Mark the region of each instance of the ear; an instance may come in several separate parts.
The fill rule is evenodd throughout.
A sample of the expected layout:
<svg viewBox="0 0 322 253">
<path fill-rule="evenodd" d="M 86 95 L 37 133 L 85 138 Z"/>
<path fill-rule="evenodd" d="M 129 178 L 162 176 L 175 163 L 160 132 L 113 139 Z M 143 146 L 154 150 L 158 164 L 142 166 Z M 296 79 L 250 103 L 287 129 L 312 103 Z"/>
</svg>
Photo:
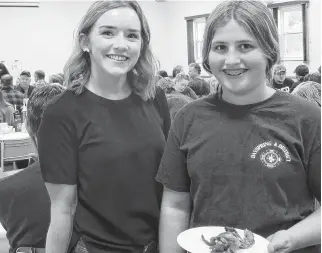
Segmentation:
<svg viewBox="0 0 322 253">
<path fill-rule="evenodd" d="M 81 33 L 80 36 L 80 45 L 82 50 L 88 52 L 89 52 L 89 47 L 90 45 L 88 36 L 83 33 Z"/>
</svg>

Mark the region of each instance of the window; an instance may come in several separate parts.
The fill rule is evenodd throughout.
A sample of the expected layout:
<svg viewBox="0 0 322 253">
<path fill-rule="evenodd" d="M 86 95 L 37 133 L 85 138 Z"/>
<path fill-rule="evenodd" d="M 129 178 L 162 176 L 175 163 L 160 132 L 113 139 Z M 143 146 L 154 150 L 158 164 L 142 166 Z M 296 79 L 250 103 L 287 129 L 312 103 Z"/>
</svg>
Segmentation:
<svg viewBox="0 0 322 253">
<path fill-rule="evenodd" d="M 288 75 L 294 75 L 293 72 L 296 67 L 300 64 L 307 63 L 309 62 L 308 53 L 307 30 L 307 8 L 308 0 L 303 0 L 301 1 L 291 1 L 268 4 L 268 8 L 272 8 L 275 21 L 278 27 L 280 48 L 281 63 L 287 68 Z"/>
<path fill-rule="evenodd" d="M 206 19 L 204 16 L 203 18 L 199 18 L 194 20 L 193 22 L 194 26 L 193 25 L 194 43 L 194 56 L 195 62 L 200 63 L 202 62 L 202 55 L 203 37 L 206 23 Z"/>
<path fill-rule="evenodd" d="M 210 14 L 204 14 L 202 15 L 194 16 L 185 18 L 187 22 L 187 31 L 188 53 L 188 64 L 196 62 L 200 64 L 201 66 L 202 61 L 202 57 L 203 37 L 206 24 L 206 20 L 209 15 Z M 202 69 L 201 77 L 202 76 L 210 76 L 207 72 Z"/>
</svg>

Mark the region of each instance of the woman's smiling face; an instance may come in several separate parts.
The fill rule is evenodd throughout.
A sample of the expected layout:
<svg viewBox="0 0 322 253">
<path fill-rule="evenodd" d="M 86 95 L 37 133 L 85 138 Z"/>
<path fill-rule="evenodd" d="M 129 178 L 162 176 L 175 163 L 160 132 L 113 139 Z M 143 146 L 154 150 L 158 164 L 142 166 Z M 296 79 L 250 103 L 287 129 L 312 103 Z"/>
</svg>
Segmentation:
<svg viewBox="0 0 322 253">
<path fill-rule="evenodd" d="M 213 38 L 208 58 L 210 68 L 212 73 L 223 87 L 227 91 L 236 95 L 246 95 L 257 89 L 261 85 L 265 84 L 266 78 L 267 59 L 259 45 L 256 39 L 234 20 L 230 20 L 225 26 L 217 29 Z"/>
<path fill-rule="evenodd" d="M 141 23 L 139 17 L 133 9 L 125 7 L 118 8 L 107 11 L 100 17 L 94 25 L 88 37 L 88 45 L 91 62 L 91 67 L 97 70 L 102 71 L 102 70 L 113 76 L 117 76 L 119 77 L 127 74 L 136 64 L 139 58 L 142 44 L 141 31 Z"/>
</svg>

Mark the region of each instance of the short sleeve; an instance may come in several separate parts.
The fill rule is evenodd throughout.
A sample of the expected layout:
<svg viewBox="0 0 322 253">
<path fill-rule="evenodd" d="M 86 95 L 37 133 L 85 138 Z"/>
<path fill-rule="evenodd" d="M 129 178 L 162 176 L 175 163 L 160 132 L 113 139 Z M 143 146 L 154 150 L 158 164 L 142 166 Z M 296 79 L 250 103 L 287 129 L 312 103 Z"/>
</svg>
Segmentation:
<svg viewBox="0 0 322 253">
<path fill-rule="evenodd" d="M 161 183 L 166 187 L 172 190 L 180 192 L 190 192 L 190 178 L 187 169 L 186 163 L 187 155 L 186 151 L 182 150 L 180 147 L 180 140 L 178 136 L 182 136 L 183 126 L 183 115 L 179 112 L 176 116 L 170 129 L 167 141 L 163 155 L 156 178 L 157 181 Z"/>
<path fill-rule="evenodd" d="M 47 107 L 44 113 L 43 118 L 38 133 L 38 145 L 39 159 L 42 175 L 45 182 L 56 184 L 68 184 L 73 185 L 77 183 L 77 146 L 76 131 L 72 120 L 66 111 L 57 106 L 57 102 Z"/>
<path fill-rule="evenodd" d="M 166 96 L 164 92 L 161 88 L 157 87 L 156 94 L 154 102 L 155 106 L 159 113 L 162 118 L 163 122 L 163 131 L 166 138 L 168 137 L 169 130 L 171 125 L 171 121 L 170 114 L 167 101 Z"/>
</svg>

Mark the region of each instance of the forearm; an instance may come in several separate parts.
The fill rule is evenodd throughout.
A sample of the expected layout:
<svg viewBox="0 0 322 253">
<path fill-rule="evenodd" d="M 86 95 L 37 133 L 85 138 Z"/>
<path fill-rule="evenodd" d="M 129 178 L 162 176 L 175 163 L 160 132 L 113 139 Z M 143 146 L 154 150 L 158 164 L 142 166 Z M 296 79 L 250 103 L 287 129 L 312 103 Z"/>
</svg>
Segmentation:
<svg viewBox="0 0 322 253">
<path fill-rule="evenodd" d="M 318 208 L 316 211 L 306 218 L 300 222 L 288 229 L 292 238 L 294 250 L 303 248 L 322 243 L 321 242 L 321 208 Z"/>
<path fill-rule="evenodd" d="M 56 214 L 51 216 L 51 221 L 47 235 L 46 244 L 46 253 L 55 253 L 59 252 L 63 253 L 67 253 L 68 248 L 73 229 L 73 216 L 72 214 L 68 214 L 60 213 L 61 214 Z"/>
<path fill-rule="evenodd" d="M 161 208 L 161 216 L 159 230 L 159 235 L 160 253 L 180 253 L 186 252 L 177 244 L 177 237 L 180 233 L 188 228 L 190 216 L 190 212 L 170 207 L 166 206 Z"/>
</svg>

